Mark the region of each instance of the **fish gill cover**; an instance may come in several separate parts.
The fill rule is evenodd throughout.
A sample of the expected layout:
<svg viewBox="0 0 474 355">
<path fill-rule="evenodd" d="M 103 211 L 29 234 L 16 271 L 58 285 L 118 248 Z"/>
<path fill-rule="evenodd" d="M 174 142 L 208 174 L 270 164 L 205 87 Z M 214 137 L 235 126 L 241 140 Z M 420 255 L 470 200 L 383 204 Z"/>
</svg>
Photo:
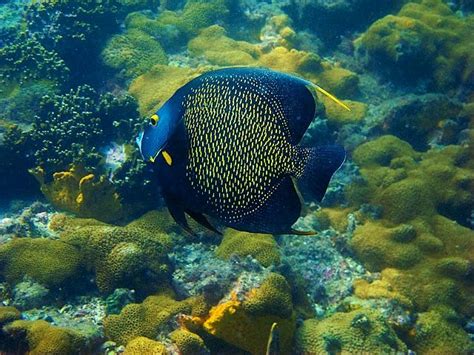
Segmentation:
<svg viewBox="0 0 474 355">
<path fill-rule="evenodd" d="M 364 353 L 471 354 L 474 350 L 474 41 L 474 7 L 471 1 L 417 0 L 378 1 L 350 0 L 210 0 L 149 0 L 57 1 L 0 0 L 0 315 L 0 351 L 8 353 L 54 354 L 166 354 L 279 353 L 283 354 Z M 266 212 L 235 222 L 247 205 Z M 347 156 L 341 168 L 330 178 L 341 162 L 328 147 L 343 147 Z M 325 176 L 327 191 L 318 184 L 329 160 L 334 166 Z M 277 234 L 284 232 L 316 232 L 311 235 Z M 283 78 L 269 84 L 265 76 Z M 270 136 L 279 144 L 258 140 Z M 180 168 L 188 174 L 165 173 Z M 302 184 L 306 165 L 311 173 Z M 339 104 L 316 87 L 339 99 Z M 218 73 L 228 73 L 209 84 Z"/>
</svg>

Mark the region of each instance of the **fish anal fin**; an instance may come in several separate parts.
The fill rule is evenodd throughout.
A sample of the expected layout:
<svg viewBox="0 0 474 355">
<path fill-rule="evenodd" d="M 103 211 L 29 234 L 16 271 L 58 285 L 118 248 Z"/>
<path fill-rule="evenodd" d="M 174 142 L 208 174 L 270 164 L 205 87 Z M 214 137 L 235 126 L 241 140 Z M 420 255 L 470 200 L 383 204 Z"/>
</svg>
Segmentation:
<svg viewBox="0 0 474 355">
<path fill-rule="evenodd" d="M 204 227 L 213 232 L 217 234 L 222 235 L 222 233 L 213 226 L 212 225 L 203 214 L 190 211 L 186 211 L 187 214 L 197 222 Z"/>
<path fill-rule="evenodd" d="M 318 234 L 318 232 L 310 230 L 308 231 L 302 231 L 291 228 L 288 233 L 288 234 L 292 234 L 302 236 L 313 236 Z"/>
<path fill-rule="evenodd" d="M 185 214 L 183 210 L 177 206 L 177 204 L 170 200 L 166 201 L 168 209 L 171 215 L 178 225 L 185 231 L 192 236 L 196 236 L 195 232 L 189 227 Z"/>
</svg>

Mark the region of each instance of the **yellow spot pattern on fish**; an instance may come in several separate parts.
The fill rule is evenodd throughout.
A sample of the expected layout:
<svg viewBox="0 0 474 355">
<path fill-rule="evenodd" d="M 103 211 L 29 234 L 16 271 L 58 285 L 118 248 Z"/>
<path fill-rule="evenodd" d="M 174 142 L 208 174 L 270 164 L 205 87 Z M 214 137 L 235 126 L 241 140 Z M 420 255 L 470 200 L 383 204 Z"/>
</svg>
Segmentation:
<svg viewBox="0 0 474 355">
<path fill-rule="evenodd" d="M 227 77 L 214 77 L 206 78 L 203 84 L 193 90 L 184 102 L 184 120 L 190 143 L 189 159 L 186 169 L 186 174 L 193 189 L 211 206 L 216 206 L 215 213 L 226 222 L 234 222 L 254 212 L 266 202 L 279 185 L 282 178 L 291 174 L 296 175 L 302 172 L 303 165 L 294 158 L 297 153 L 295 148 L 289 142 L 290 133 L 280 98 L 274 96 L 271 89 L 256 77 L 231 76 Z"/>
</svg>

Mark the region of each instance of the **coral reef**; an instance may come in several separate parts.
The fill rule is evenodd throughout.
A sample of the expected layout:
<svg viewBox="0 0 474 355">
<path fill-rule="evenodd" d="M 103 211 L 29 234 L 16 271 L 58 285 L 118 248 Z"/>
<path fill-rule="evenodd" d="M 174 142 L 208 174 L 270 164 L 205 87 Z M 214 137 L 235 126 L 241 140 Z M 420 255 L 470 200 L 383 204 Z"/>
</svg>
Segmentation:
<svg viewBox="0 0 474 355">
<path fill-rule="evenodd" d="M 41 100 L 40 109 L 35 117 L 33 128 L 30 132 L 26 133 L 30 140 L 30 149 L 34 157 L 33 164 L 44 169 L 48 179 L 52 173 L 68 169 L 72 163 L 83 166 L 85 169 L 94 171 L 102 158 L 99 152 L 100 148 L 115 140 L 128 140 L 132 138 L 130 134 L 138 120 L 137 106 L 134 100 L 128 94 L 117 97 L 109 93 L 99 95 L 92 87 L 85 85 L 72 90 L 64 95 L 46 96 Z"/>
<path fill-rule="evenodd" d="M 397 15 L 389 15 L 373 23 L 367 31 L 356 41 L 356 45 L 361 53 L 367 56 L 368 63 L 378 67 L 385 71 L 389 71 L 389 77 L 393 80 L 400 79 L 404 81 L 411 80 L 432 79 L 432 85 L 439 90 L 445 90 L 453 87 L 472 83 L 473 71 L 472 60 L 474 53 L 472 42 L 467 39 L 464 33 L 472 32 L 474 24 L 472 16 L 462 18 L 458 16 L 441 0 L 425 0 L 418 3 L 412 2 L 405 5 Z M 379 63 L 384 63 L 383 67 Z"/>
<path fill-rule="evenodd" d="M 157 295 L 147 297 L 141 304 L 132 303 L 123 308 L 119 315 L 110 315 L 104 319 L 104 324 L 106 335 L 112 340 L 125 345 L 138 337 L 145 337 L 151 339 L 155 339 L 158 335 L 161 328 L 178 313 L 190 312 L 191 306 L 188 301 L 177 301 L 173 299 L 172 294 L 168 291 L 164 291 Z"/>
<path fill-rule="evenodd" d="M 0 259 L 1 275 L 11 284 L 15 284 L 22 281 L 25 275 L 48 288 L 54 288 L 64 284 L 72 278 L 80 274 L 81 264 L 81 256 L 77 249 L 63 241 L 38 238 L 34 239 L 30 238 L 16 238 L 5 244 L 0 246 Z"/>
<path fill-rule="evenodd" d="M 140 223 L 136 221 L 124 227 L 101 224 L 93 220 L 79 220 L 75 221 L 69 220 L 67 224 L 80 224 L 75 228 L 70 228 L 61 233 L 61 241 L 77 248 L 87 269 L 95 272 L 97 286 L 101 292 L 109 293 L 118 287 L 126 287 L 131 288 L 138 285 L 142 285 L 142 290 L 154 286 L 146 284 L 153 280 L 157 282 L 167 275 L 168 269 L 167 262 L 167 253 L 171 247 L 171 237 L 148 226 L 139 227 Z"/>
<path fill-rule="evenodd" d="M 376 311 L 368 309 L 362 309 L 346 313 L 336 313 L 326 319 L 319 321 L 315 319 L 309 319 L 304 321 L 302 326 L 297 330 L 296 337 L 296 342 L 298 350 L 302 353 L 359 353 L 357 352 L 380 353 L 407 352 L 407 346 L 401 341 L 387 323 L 382 315 Z"/>
<path fill-rule="evenodd" d="M 97 179 L 94 174 L 88 174 L 82 167 L 74 167 L 67 171 L 53 173 L 53 181 L 48 183 L 45 179 L 45 172 L 41 167 L 31 171 L 40 184 L 41 191 L 48 200 L 57 208 L 75 213 L 77 216 L 87 218 L 96 218 L 104 222 L 117 221 L 123 218 L 125 214 L 124 206 L 121 203 L 119 195 L 116 191 L 114 186 L 105 176 L 101 176 Z"/>
<path fill-rule="evenodd" d="M 28 352 L 32 354 L 70 354 L 85 351 L 93 344 L 88 344 L 88 339 L 80 333 L 70 329 L 52 326 L 48 322 L 42 321 L 32 321 L 18 320 L 6 326 L 5 331 L 12 336 L 20 338 L 25 336 L 28 347 Z"/>
<path fill-rule="evenodd" d="M 216 250 L 216 255 L 223 259 L 228 259 L 232 256 L 235 255 L 243 257 L 250 255 L 257 259 L 265 268 L 273 264 L 279 264 L 280 258 L 278 247 L 274 239 L 271 235 L 257 234 L 236 231 L 236 230 L 227 229 L 219 246 Z"/>
<path fill-rule="evenodd" d="M 124 34 L 114 36 L 107 45 L 102 54 L 105 64 L 111 67 L 122 71 L 125 77 L 133 78 L 147 71 L 156 64 L 167 64 L 167 56 L 160 44 L 150 35 L 138 29 L 130 29 Z"/>
<path fill-rule="evenodd" d="M 292 298 L 289 286 L 283 276 L 276 274 L 269 274 L 261 285 L 251 290 L 244 296 L 243 300 L 239 300 L 237 295 L 232 291 L 230 300 L 225 299 L 211 309 L 208 316 L 204 318 L 203 328 L 212 335 L 250 353 L 265 353 L 270 330 L 273 323 L 277 323 L 280 334 L 279 347 L 283 353 L 290 353 L 292 339 L 295 327 L 295 317 L 293 311 Z"/>
<path fill-rule="evenodd" d="M 167 354 L 166 348 L 163 344 L 159 342 L 145 337 L 139 336 L 130 341 L 126 347 L 124 351 L 124 355 L 137 355 L 146 354 L 163 355 Z"/>
</svg>

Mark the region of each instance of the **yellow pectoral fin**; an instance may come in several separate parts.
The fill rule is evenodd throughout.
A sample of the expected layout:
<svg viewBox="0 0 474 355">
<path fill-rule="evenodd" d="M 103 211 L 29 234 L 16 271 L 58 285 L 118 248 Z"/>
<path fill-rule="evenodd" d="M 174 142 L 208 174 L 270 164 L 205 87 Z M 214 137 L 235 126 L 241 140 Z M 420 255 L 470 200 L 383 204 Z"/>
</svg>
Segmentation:
<svg viewBox="0 0 474 355">
<path fill-rule="evenodd" d="M 164 158 L 166 162 L 170 167 L 172 164 L 172 158 L 168 152 L 164 151 L 162 151 L 163 158 Z"/>
<path fill-rule="evenodd" d="M 317 91 L 318 91 L 332 100 L 345 109 L 349 111 L 351 111 L 351 109 L 344 103 L 336 97 L 330 93 L 319 86 L 315 84 L 313 84 Z"/>
</svg>

